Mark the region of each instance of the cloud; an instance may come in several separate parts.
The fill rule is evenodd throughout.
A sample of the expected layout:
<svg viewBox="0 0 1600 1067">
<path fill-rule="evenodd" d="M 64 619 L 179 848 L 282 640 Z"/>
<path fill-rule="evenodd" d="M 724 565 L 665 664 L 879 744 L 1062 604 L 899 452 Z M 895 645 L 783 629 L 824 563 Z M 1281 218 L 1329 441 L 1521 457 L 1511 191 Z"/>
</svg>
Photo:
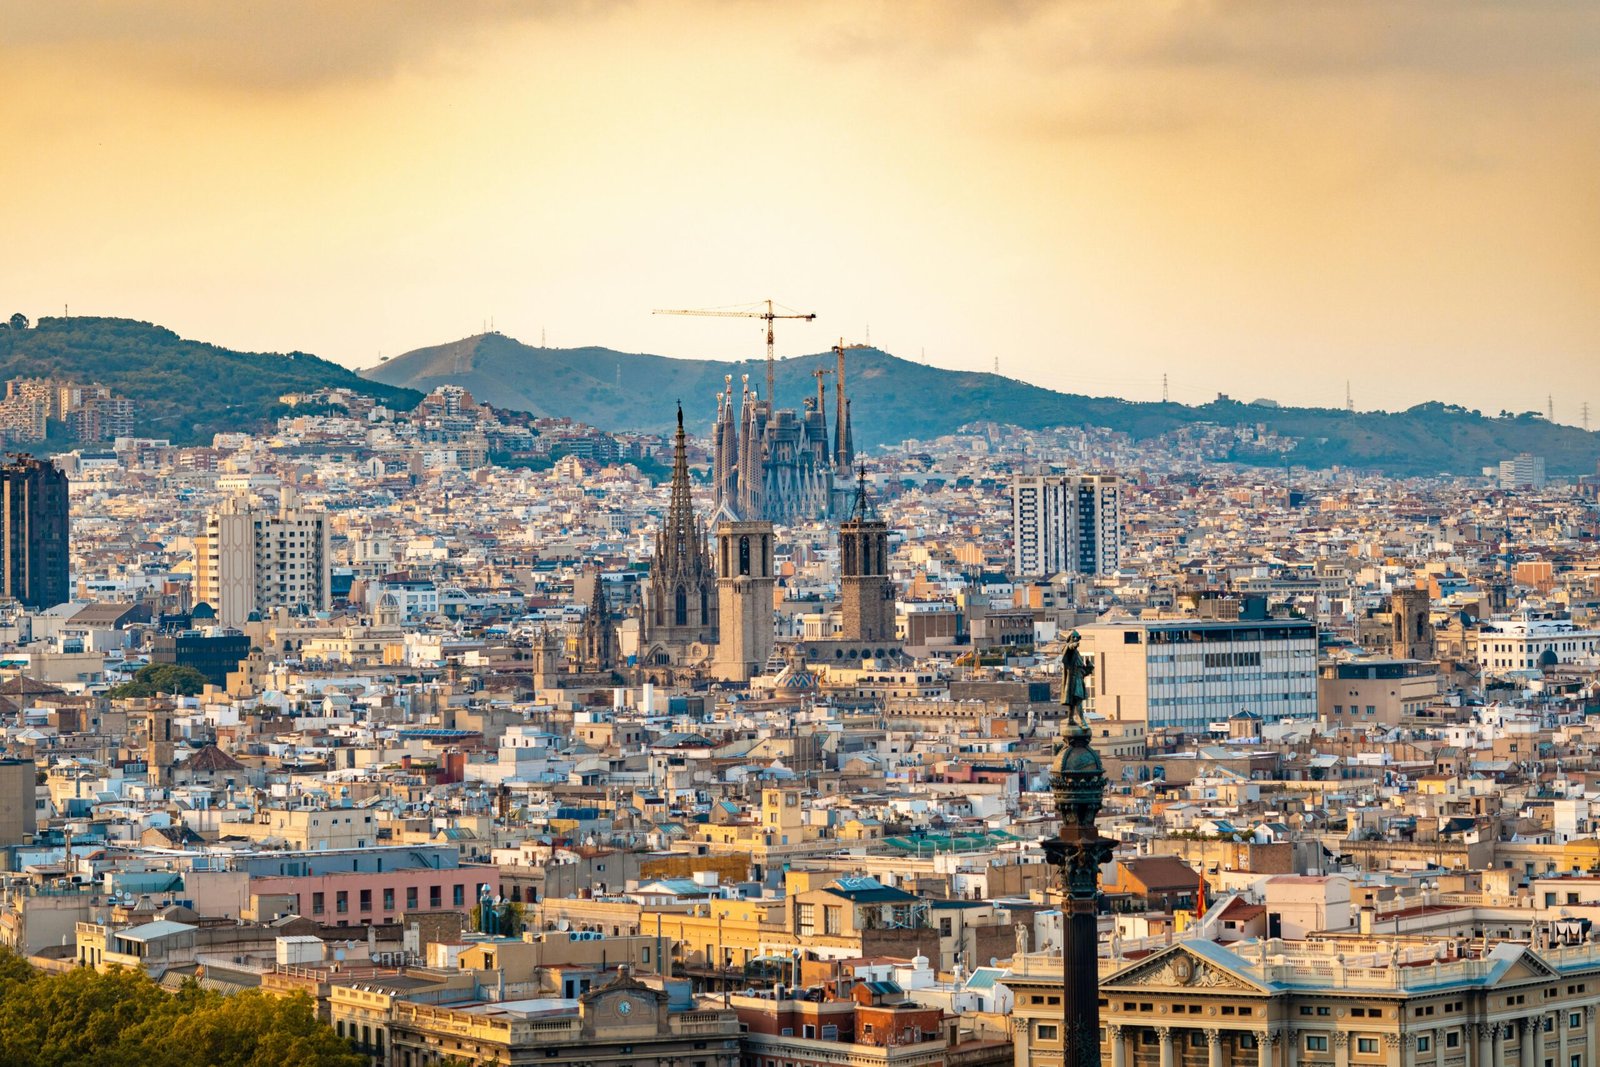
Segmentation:
<svg viewBox="0 0 1600 1067">
<path fill-rule="evenodd" d="M 0 0 L 5 35 L 0 38 L 0 57 L 49 54 L 70 61 L 92 57 L 98 63 L 153 81 L 249 90 L 307 90 L 333 83 L 389 78 L 409 68 L 430 66 L 443 56 L 468 50 L 486 34 L 541 22 L 553 23 L 607 18 L 624 0 L 574 0 L 568 3 L 520 3 L 507 0 L 247 0 L 57 0 L 42 4 L 24 0 Z"/>
</svg>

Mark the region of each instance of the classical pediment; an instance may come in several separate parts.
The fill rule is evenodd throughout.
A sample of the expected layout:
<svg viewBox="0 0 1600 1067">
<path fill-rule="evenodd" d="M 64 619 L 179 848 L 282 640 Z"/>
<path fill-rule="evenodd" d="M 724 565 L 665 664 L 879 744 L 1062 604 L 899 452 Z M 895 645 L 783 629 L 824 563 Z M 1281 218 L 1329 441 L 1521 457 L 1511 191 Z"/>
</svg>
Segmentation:
<svg viewBox="0 0 1600 1067">
<path fill-rule="evenodd" d="M 1247 992 L 1264 992 L 1261 986 L 1209 959 L 1178 944 L 1166 949 L 1111 976 L 1101 983 L 1101 990 L 1165 990 L 1178 991 L 1202 989 Z"/>
</svg>

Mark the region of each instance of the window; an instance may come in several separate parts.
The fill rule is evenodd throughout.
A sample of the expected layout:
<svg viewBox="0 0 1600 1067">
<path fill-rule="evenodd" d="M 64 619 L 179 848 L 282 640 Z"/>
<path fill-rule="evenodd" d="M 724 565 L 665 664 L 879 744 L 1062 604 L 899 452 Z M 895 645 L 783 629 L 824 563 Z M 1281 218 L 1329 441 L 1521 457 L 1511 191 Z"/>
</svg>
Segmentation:
<svg viewBox="0 0 1600 1067">
<path fill-rule="evenodd" d="M 1418 1052 L 1426 1052 L 1431 1050 L 1431 1037 L 1424 1035 L 1418 1035 L 1416 1041 L 1416 1048 Z"/>
<path fill-rule="evenodd" d="M 1460 1031 L 1450 1030 L 1445 1035 L 1445 1045 L 1447 1049 L 1459 1048 L 1460 1044 Z"/>
<path fill-rule="evenodd" d="M 464 903 L 464 884 L 457 884 L 453 886 L 452 897 L 452 902 L 454 906 L 462 906 Z"/>
<path fill-rule="evenodd" d="M 1328 1039 L 1326 1035 L 1307 1035 L 1305 1045 L 1306 1051 L 1327 1051 L 1328 1047 Z"/>
<path fill-rule="evenodd" d="M 1376 1054 L 1378 1050 L 1378 1039 L 1374 1038 L 1357 1038 L 1357 1052 L 1361 1054 Z"/>
<path fill-rule="evenodd" d="M 438 885 L 434 885 L 429 888 L 429 894 L 430 908 L 437 909 L 442 908 L 442 886 Z"/>
<path fill-rule="evenodd" d="M 823 910 L 824 914 L 824 933 L 828 935 L 838 935 L 841 931 L 841 906 L 825 905 Z"/>
<path fill-rule="evenodd" d="M 1253 1049 L 1257 1047 L 1256 1037 L 1253 1033 L 1247 1032 L 1242 1032 L 1237 1035 L 1238 1047 L 1241 1049 Z"/>
<path fill-rule="evenodd" d="M 359 892 L 359 904 L 361 912 L 370 912 L 372 909 L 372 891 L 369 889 L 364 889 Z"/>
<path fill-rule="evenodd" d="M 1199 1030 L 1191 1030 L 1189 1034 L 1189 1044 L 1193 1047 L 1205 1047 L 1206 1043 L 1206 1037 L 1204 1032 Z"/>
<path fill-rule="evenodd" d="M 347 914 L 349 909 L 348 891 L 338 891 L 336 894 L 336 910 L 338 914 Z"/>
<path fill-rule="evenodd" d="M 386 911 L 393 911 L 395 898 L 393 888 L 385 888 L 383 891 L 383 909 Z"/>
<path fill-rule="evenodd" d="M 325 894 L 322 892 L 314 892 L 312 895 L 312 915 L 319 915 L 325 913 Z"/>
<path fill-rule="evenodd" d="M 415 910 L 418 906 L 418 888 L 414 886 L 406 888 L 406 906 L 408 910 Z"/>
<path fill-rule="evenodd" d="M 1574 1012 L 1569 1014 L 1568 1024 L 1570 1029 L 1580 1029 L 1582 1022 L 1582 1018 L 1581 1013 Z"/>
<path fill-rule="evenodd" d="M 1042 1042 L 1053 1042 L 1058 1040 L 1058 1027 L 1054 1024 L 1040 1023 L 1036 1025 L 1036 1039 Z"/>
</svg>

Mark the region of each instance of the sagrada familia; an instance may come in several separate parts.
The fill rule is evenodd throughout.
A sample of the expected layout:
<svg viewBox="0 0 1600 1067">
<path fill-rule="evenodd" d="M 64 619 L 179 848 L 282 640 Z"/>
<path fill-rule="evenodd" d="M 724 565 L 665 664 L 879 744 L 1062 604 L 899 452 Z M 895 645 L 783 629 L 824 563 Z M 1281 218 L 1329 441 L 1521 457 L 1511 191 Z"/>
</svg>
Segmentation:
<svg viewBox="0 0 1600 1067">
<path fill-rule="evenodd" d="M 789 409 L 774 410 L 772 398 L 758 398 L 745 375 L 739 392 L 736 396 L 731 374 L 725 380 L 725 390 L 717 394 L 717 413 L 713 431 L 714 519 L 721 520 L 765 521 L 785 523 L 833 518 L 846 514 L 851 506 L 854 456 L 849 399 L 845 387 L 845 356 L 843 347 L 836 348 L 834 437 L 830 446 L 823 370 L 816 371 L 817 389 L 815 397 L 807 397 L 800 412 Z"/>
</svg>

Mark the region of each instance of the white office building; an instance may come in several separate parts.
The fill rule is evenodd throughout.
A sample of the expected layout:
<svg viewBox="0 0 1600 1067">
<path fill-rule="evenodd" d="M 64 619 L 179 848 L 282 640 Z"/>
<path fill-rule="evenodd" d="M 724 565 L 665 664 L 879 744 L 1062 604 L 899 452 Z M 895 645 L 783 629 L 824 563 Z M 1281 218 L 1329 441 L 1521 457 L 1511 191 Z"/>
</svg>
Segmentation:
<svg viewBox="0 0 1600 1067">
<path fill-rule="evenodd" d="M 1083 650 L 1093 656 L 1089 709 L 1094 714 L 1111 720 L 1144 722 L 1148 730 L 1176 727 L 1203 733 L 1210 724 L 1247 710 L 1269 723 L 1288 718 L 1313 718 L 1317 711 L 1317 631 L 1314 623 L 1302 619 L 1221 621 L 1174 619 L 1105 623 L 1082 628 Z"/>
<path fill-rule="evenodd" d="M 1122 537 L 1119 478 L 1110 474 L 1072 474 L 1068 475 L 1018 475 L 1013 478 L 1013 571 L 1016 576 L 1049 577 L 1064 573 L 1096 575 L 1113 572 L 1121 565 Z"/>
</svg>

